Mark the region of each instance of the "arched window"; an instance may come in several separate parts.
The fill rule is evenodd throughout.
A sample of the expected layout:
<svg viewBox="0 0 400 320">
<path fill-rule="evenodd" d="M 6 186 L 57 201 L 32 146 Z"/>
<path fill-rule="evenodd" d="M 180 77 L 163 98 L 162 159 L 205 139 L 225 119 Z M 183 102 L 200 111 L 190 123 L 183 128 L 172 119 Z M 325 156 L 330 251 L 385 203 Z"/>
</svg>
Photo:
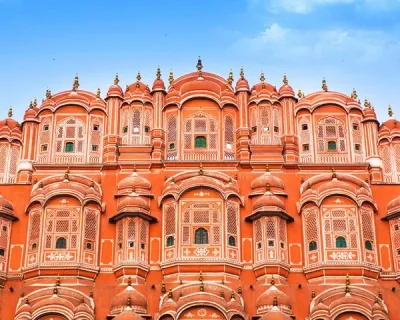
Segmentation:
<svg viewBox="0 0 400 320">
<path fill-rule="evenodd" d="M 317 250 L 317 243 L 315 241 L 311 241 L 310 243 L 309 241 L 309 251 L 312 251 Z"/>
<path fill-rule="evenodd" d="M 234 158 L 234 126 L 233 119 L 231 115 L 226 115 L 224 125 L 224 143 L 225 141 L 224 148 L 224 159 L 229 160 L 233 160 Z"/>
<path fill-rule="evenodd" d="M 346 149 L 346 129 L 344 124 L 342 120 L 335 118 L 331 117 L 327 117 L 318 121 L 317 128 L 317 150 L 319 154 L 318 162 L 349 162 L 349 155 Z M 332 153 L 336 152 L 334 158 L 332 158 Z"/>
<path fill-rule="evenodd" d="M 63 237 L 61 237 L 56 240 L 56 249 L 66 249 L 67 247 L 67 240 Z"/>
<path fill-rule="evenodd" d="M 198 228 L 195 232 L 195 244 L 208 244 L 208 231 L 204 228 Z"/>
<path fill-rule="evenodd" d="M 1 248 L 0 251 L 0 256 L 5 256 L 5 249 Z"/>
<path fill-rule="evenodd" d="M 372 242 L 367 240 L 366 242 L 365 240 L 365 249 L 372 251 L 373 250 L 372 243 Z"/>
<path fill-rule="evenodd" d="M 86 249 L 91 250 L 92 249 L 92 245 L 89 241 L 87 244 L 86 242 Z"/>
<path fill-rule="evenodd" d="M 167 237 L 166 246 L 169 247 L 174 245 L 174 238 L 173 236 L 169 236 Z"/>
<path fill-rule="evenodd" d="M 347 246 L 346 239 L 344 237 L 340 236 L 336 238 L 336 248 L 347 248 Z"/>
<path fill-rule="evenodd" d="M 67 142 L 65 146 L 65 152 L 74 152 L 74 143 L 72 142 Z"/>
<path fill-rule="evenodd" d="M 219 139 L 218 138 L 218 133 L 217 120 L 212 117 L 210 114 L 198 113 L 186 119 L 183 125 L 183 143 L 184 151 L 183 149 L 184 160 L 215 160 L 219 159 L 218 146 Z"/>
<path fill-rule="evenodd" d="M 206 148 L 207 146 L 207 144 L 206 137 L 202 136 L 197 136 L 195 139 L 195 147 L 198 148 Z"/>
<path fill-rule="evenodd" d="M 229 245 L 232 246 L 236 246 L 236 240 L 234 236 L 230 236 L 228 240 Z"/>
</svg>

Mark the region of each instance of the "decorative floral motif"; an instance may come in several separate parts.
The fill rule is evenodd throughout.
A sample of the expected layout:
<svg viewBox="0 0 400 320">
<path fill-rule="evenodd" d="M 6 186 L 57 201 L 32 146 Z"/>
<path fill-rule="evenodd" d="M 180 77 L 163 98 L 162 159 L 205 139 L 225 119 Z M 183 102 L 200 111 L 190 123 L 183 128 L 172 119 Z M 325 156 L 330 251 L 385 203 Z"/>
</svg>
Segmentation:
<svg viewBox="0 0 400 320">
<path fill-rule="evenodd" d="M 332 259 L 337 260 L 352 260 L 357 256 L 351 252 L 334 252 L 329 255 Z"/>
<path fill-rule="evenodd" d="M 47 256 L 48 259 L 52 261 L 68 261 L 74 258 L 69 252 L 65 253 L 51 253 L 48 255 Z"/>
<path fill-rule="evenodd" d="M 209 252 L 210 251 L 206 248 L 196 248 L 194 252 L 196 256 L 207 256 Z"/>
</svg>

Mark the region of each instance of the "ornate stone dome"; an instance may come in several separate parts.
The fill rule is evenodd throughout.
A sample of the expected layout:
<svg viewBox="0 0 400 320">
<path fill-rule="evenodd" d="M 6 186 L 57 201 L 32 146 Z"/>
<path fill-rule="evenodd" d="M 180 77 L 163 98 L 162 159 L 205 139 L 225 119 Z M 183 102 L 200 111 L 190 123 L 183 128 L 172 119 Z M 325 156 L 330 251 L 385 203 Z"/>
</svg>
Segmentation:
<svg viewBox="0 0 400 320">
<path fill-rule="evenodd" d="M 256 211 L 264 207 L 277 207 L 283 210 L 285 210 L 285 208 L 284 204 L 278 197 L 274 195 L 269 191 L 266 192 L 266 193 L 257 199 L 254 203 L 253 207 L 253 211 Z"/>
<path fill-rule="evenodd" d="M 244 76 L 244 72 L 242 67 L 240 73 L 240 77 L 237 82 L 235 88 L 236 92 L 243 91 L 250 91 L 249 84 L 247 80 Z"/>
<path fill-rule="evenodd" d="M 281 86 L 279 90 L 279 94 L 282 96 L 293 96 L 294 98 L 295 94 L 293 89 L 288 83 L 288 81 L 286 75 L 284 75 L 283 81 L 283 85 Z"/>
<path fill-rule="evenodd" d="M 262 309 L 266 307 L 267 306 L 273 306 L 274 304 L 290 309 L 291 307 L 291 301 L 289 297 L 283 292 L 276 287 L 273 281 L 270 287 L 256 299 L 256 306 L 259 311 L 262 312 Z"/>
<path fill-rule="evenodd" d="M 126 211 L 135 211 L 148 213 L 148 212 L 150 208 L 148 201 L 147 201 L 134 192 L 124 197 L 119 201 L 119 203 L 117 209 L 119 213 Z"/>
<path fill-rule="evenodd" d="M 132 287 L 129 277 L 128 284 L 125 290 L 118 294 L 112 299 L 111 304 L 111 313 L 114 314 L 122 311 L 127 309 L 132 310 L 136 312 L 145 313 L 147 309 L 147 300 L 145 296 Z M 136 313 L 130 312 L 134 315 Z M 123 311 L 120 315 L 124 313 Z M 126 318 L 129 319 L 131 318 Z M 136 319 L 138 318 L 133 318 Z"/>
<path fill-rule="evenodd" d="M 291 317 L 283 313 L 278 307 L 274 306 L 270 311 L 261 317 L 262 320 L 292 320 Z"/>
<path fill-rule="evenodd" d="M 253 191 L 257 191 L 257 189 L 262 188 L 264 191 L 266 186 L 268 183 L 271 189 L 276 188 L 283 190 L 284 188 L 284 183 L 280 178 L 275 176 L 270 173 L 268 168 L 267 166 L 267 171 L 262 175 L 253 180 L 252 184 L 251 182 L 251 187 Z"/>
<path fill-rule="evenodd" d="M 148 192 L 151 188 L 151 183 L 146 179 L 142 177 L 137 174 L 136 169 L 134 169 L 134 171 L 131 176 L 125 178 L 121 180 L 118 184 L 118 189 L 119 193 L 130 193 L 134 191 L 136 192 L 140 192 L 140 191 L 148 193 Z"/>
<path fill-rule="evenodd" d="M 141 316 L 130 310 L 125 310 L 114 318 L 113 320 L 141 320 L 142 318 Z"/>
<path fill-rule="evenodd" d="M 161 78 L 161 72 L 159 67 L 157 70 L 156 78 L 153 83 L 152 90 L 155 91 L 165 91 L 165 85 L 162 79 Z"/>
</svg>

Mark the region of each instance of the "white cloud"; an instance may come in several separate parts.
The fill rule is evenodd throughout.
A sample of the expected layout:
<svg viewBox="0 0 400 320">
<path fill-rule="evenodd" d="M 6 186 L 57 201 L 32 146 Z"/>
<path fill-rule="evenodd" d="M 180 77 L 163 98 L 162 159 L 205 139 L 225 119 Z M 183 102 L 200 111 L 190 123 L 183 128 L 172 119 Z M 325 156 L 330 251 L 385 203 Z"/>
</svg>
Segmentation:
<svg viewBox="0 0 400 320">
<path fill-rule="evenodd" d="M 380 59 L 390 57 L 395 57 L 394 54 L 400 50 L 400 40 L 387 33 L 381 31 L 367 30 L 356 30 L 332 29 L 322 30 L 314 29 L 310 30 L 292 29 L 283 27 L 276 23 L 274 23 L 258 35 L 253 37 L 244 38 L 240 40 L 234 45 L 235 49 L 250 54 L 267 54 L 272 58 L 279 60 L 291 60 L 295 61 L 300 58 L 312 61 L 324 60 L 325 59 L 343 60 L 347 59 L 354 60 L 358 63 L 367 63 L 379 61 Z"/>
<path fill-rule="evenodd" d="M 269 9 L 276 12 L 282 10 L 290 12 L 299 13 L 306 13 L 313 10 L 315 6 L 324 5 L 345 4 L 354 3 L 359 0 L 271 0 L 266 2 Z M 257 2 L 260 3 L 260 1 Z"/>
</svg>

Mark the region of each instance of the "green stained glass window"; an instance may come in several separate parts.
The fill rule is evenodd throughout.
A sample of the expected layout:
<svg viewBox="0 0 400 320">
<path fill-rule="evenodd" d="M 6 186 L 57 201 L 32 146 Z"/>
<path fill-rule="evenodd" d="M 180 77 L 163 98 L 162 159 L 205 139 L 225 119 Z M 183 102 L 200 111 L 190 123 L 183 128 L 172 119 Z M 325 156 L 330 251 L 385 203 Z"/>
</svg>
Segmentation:
<svg viewBox="0 0 400 320">
<path fill-rule="evenodd" d="M 72 142 L 67 142 L 65 146 L 65 152 L 74 152 L 74 143 Z"/>
<path fill-rule="evenodd" d="M 340 236 L 336 238 L 336 248 L 346 248 L 347 246 L 346 241 L 347 240 L 343 237 Z"/>
<path fill-rule="evenodd" d="M 365 249 L 373 251 L 371 250 L 373 250 L 372 247 L 372 242 L 370 241 L 365 241 Z"/>
<path fill-rule="evenodd" d="M 328 150 L 336 150 L 336 142 L 334 141 L 328 141 Z"/>
<path fill-rule="evenodd" d="M 198 148 L 206 148 L 207 144 L 206 146 L 206 137 L 202 136 L 197 136 L 195 139 L 195 147 Z"/>
</svg>

